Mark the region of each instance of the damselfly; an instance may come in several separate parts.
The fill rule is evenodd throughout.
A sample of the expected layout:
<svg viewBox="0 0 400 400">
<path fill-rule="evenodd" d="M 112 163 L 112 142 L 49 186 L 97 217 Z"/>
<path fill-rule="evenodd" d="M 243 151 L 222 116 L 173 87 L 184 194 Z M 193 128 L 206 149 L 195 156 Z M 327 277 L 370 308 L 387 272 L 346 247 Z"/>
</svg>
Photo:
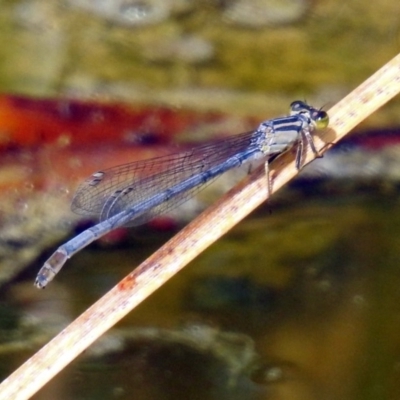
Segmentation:
<svg viewBox="0 0 400 400">
<path fill-rule="evenodd" d="M 297 144 L 296 166 L 299 170 L 303 165 L 304 150 L 309 146 L 315 156 L 319 156 L 311 135 L 312 130 L 328 127 L 329 120 L 327 112 L 316 109 L 301 101 L 291 103 L 289 116 L 263 121 L 256 130 L 197 146 L 192 149 L 156 158 L 126 164 L 96 172 L 79 187 L 72 201 L 72 210 L 80 214 L 98 217 L 101 222 L 86 230 L 58 248 L 46 262 L 39 272 L 34 284 L 39 288 L 45 287 L 61 269 L 66 260 L 95 240 L 118 227 L 140 225 L 163 213 L 176 207 L 187 200 L 207 184 L 228 170 L 238 167 L 245 163 L 259 159 L 263 160 L 266 164 L 273 158 Z"/>
</svg>

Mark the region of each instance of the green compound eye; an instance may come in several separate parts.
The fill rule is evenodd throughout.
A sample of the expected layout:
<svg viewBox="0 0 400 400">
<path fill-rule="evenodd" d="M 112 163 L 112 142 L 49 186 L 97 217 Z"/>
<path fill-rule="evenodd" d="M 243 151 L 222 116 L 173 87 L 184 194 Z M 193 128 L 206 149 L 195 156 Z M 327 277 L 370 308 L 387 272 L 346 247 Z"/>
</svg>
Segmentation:
<svg viewBox="0 0 400 400">
<path fill-rule="evenodd" d="M 315 112 L 310 116 L 315 123 L 317 129 L 323 129 L 329 126 L 329 117 L 327 113 L 324 111 L 320 110 Z"/>
</svg>

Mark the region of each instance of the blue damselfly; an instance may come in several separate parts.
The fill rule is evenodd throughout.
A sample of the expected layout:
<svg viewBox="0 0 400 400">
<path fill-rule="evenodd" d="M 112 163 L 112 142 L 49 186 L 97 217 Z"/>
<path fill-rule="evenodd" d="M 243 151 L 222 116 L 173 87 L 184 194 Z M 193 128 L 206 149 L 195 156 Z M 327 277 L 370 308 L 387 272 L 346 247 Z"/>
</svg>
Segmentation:
<svg viewBox="0 0 400 400">
<path fill-rule="evenodd" d="M 118 227 L 139 225 L 182 204 L 212 180 L 229 170 L 255 160 L 263 160 L 267 165 L 271 159 L 297 145 L 296 166 L 299 170 L 303 165 L 304 150 L 309 147 L 315 156 L 320 156 L 314 145 L 311 134 L 313 130 L 327 127 L 329 122 L 327 112 L 312 107 L 302 101 L 294 101 L 290 107 L 290 115 L 265 121 L 255 130 L 208 143 L 181 152 L 147 160 L 134 162 L 96 172 L 79 187 L 73 199 L 72 210 L 80 214 L 98 217 L 100 222 L 59 247 L 46 262 L 39 272 L 34 284 L 39 288 L 45 287 L 61 269 L 66 260 L 95 240 Z"/>
</svg>

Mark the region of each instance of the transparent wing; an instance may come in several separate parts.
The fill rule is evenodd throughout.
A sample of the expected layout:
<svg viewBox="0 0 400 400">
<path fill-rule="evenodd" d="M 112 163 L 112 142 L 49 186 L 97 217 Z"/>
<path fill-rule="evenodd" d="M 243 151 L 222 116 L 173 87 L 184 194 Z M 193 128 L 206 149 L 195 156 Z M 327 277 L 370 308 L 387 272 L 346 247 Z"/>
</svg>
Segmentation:
<svg viewBox="0 0 400 400">
<path fill-rule="evenodd" d="M 78 214 L 94 216 L 104 220 L 157 194 L 189 178 L 194 175 L 199 174 L 223 162 L 230 157 L 243 151 L 251 146 L 255 146 L 254 136 L 255 130 L 234 136 L 200 145 L 189 150 L 171 154 L 164 156 L 125 164 L 96 172 L 79 187 L 73 199 L 72 210 Z M 188 199 L 207 184 L 201 184 L 176 196 L 156 207 L 136 216 L 130 225 L 139 225 L 151 219 L 155 216 L 163 213 L 176 207 Z"/>
</svg>

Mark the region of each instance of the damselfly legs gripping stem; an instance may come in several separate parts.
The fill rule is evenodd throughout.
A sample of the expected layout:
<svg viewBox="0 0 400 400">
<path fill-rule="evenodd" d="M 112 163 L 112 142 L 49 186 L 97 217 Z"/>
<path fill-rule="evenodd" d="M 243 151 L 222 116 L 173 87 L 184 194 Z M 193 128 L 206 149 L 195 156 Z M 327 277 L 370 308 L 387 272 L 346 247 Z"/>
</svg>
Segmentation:
<svg viewBox="0 0 400 400">
<path fill-rule="evenodd" d="M 301 101 L 291 103 L 289 116 L 263 121 L 256 130 L 201 145 L 190 150 L 151 159 L 126 164 L 96 172 L 79 187 L 73 199 L 72 210 L 80 214 L 98 217 L 101 222 L 86 230 L 58 248 L 39 271 L 35 284 L 39 288 L 45 287 L 61 269 L 66 260 L 95 240 L 118 227 L 139 225 L 182 204 L 207 184 L 228 170 L 238 167 L 247 162 L 260 159 L 267 163 L 274 157 L 297 145 L 296 166 L 299 170 L 303 165 L 304 148 L 310 147 L 315 156 L 320 156 L 314 145 L 311 131 L 328 127 L 329 119 L 327 113 L 312 107 Z"/>
</svg>

